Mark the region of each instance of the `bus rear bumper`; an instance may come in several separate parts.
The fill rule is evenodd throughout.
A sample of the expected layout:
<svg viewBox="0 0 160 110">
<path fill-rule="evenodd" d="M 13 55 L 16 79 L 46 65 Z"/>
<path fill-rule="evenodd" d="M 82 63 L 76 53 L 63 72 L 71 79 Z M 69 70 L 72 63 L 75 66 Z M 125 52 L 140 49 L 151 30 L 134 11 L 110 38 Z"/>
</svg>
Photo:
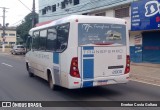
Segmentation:
<svg viewBox="0 0 160 110">
<path fill-rule="evenodd" d="M 123 74 L 125 75 L 115 76 L 102 77 L 98 77 L 93 79 L 89 79 L 81 80 L 80 78 L 76 78 L 70 77 L 72 80 L 69 81 L 69 87 L 66 88 L 71 89 L 84 88 L 88 87 L 101 86 L 113 84 L 127 83 L 129 80 L 129 74 Z"/>
</svg>

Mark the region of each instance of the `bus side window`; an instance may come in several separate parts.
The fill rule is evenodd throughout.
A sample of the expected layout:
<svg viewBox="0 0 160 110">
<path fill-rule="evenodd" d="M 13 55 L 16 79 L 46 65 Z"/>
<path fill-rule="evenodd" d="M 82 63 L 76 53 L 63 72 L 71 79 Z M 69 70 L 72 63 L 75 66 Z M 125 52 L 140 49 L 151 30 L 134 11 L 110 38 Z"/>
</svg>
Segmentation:
<svg viewBox="0 0 160 110">
<path fill-rule="evenodd" d="M 64 51 L 67 47 L 68 43 L 69 29 L 69 24 L 65 24 L 63 25 L 57 26 L 57 51 L 61 51 L 60 52 Z"/>
<path fill-rule="evenodd" d="M 56 49 L 56 45 L 57 39 L 56 41 L 57 37 L 57 32 L 55 28 L 50 28 L 52 29 L 48 29 L 47 42 L 46 50 L 49 51 L 55 51 Z"/>
<path fill-rule="evenodd" d="M 45 50 L 46 48 L 46 40 L 47 34 L 47 30 L 42 30 L 40 31 L 39 44 L 39 50 Z"/>
</svg>

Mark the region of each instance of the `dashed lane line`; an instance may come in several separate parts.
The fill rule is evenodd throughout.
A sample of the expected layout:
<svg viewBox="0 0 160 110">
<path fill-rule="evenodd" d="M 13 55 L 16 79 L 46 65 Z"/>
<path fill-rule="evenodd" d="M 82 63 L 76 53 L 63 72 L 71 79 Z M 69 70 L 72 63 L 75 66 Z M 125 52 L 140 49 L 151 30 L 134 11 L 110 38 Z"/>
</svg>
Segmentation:
<svg viewBox="0 0 160 110">
<path fill-rule="evenodd" d="M 6 63 L 1 63 L 1 64 L 9 67 L 13 67 L 13 66 Z"/>
</svg>

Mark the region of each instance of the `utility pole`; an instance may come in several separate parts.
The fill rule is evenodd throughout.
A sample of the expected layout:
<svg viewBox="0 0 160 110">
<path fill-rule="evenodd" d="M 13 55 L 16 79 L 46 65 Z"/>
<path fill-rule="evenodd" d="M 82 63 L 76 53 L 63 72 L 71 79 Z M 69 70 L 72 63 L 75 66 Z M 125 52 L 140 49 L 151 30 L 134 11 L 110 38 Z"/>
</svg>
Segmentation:
<svg viewBox="0 0 160 110">
<path fill-rule="evenodd" d="M 3 28 L 2 26 L 3 31 L 2 36 L 3 41 L 2 50 L 4 53 L 5 49 L 5 38 L 6 40 L 5 35 L 5 31 L 6 27 L 5 20 L 5 15 L 6 9 L 7 9 L 9 8 L 1 7 L 0 8 L 4 9 L 3 10 Z"/>
<path fill-rule="evenodd" d="M 33 4 L 32 15 L 32 29 L 35 25 L 35 0 L 33 0 Z"/>
</svg>

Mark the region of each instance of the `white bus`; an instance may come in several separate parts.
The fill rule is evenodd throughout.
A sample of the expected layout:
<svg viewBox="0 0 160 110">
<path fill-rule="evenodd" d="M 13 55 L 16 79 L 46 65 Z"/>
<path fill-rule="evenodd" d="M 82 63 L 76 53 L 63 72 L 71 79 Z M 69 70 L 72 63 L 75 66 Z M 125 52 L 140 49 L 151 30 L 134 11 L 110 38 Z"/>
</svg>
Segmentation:
<svg viewBox="0 0 160 110">
<path fill-rule="evenodd" d="M 122 19 L 106 17 L 94 16 L 73 15 L 60 19 L 41 26 L 36 27 L 30 30 L 30 50 L 26 54 L 26 67 L 28 71 L 30 77 L 35 75 L 41 77 L 49 82 L 50 88 L 55 89 L 59 86 L 71 89 L 89 87 L 106 85 L 113 84 L 123 83 L 127 83 L 129 79 L 130 64 L 129 49 L 129 41 L 128 32 L 126 28 L 126 21 Z M 118 39 L 112 39 L 108 38 L 111 32 L 118 33 Z"/>
</svg>

